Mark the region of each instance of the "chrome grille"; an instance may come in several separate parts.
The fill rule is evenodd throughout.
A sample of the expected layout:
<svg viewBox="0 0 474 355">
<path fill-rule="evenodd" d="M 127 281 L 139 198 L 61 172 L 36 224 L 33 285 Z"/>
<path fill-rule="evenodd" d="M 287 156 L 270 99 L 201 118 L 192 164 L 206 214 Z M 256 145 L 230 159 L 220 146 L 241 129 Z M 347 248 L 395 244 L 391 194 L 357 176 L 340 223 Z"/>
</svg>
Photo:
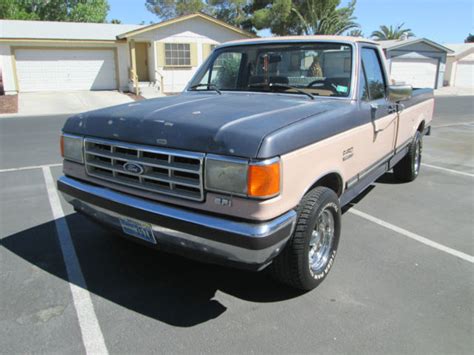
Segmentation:
<svg viewBox="0 0 474 355">
<path fill-rule="evenodd" d="M 136 188 L 192 200 L 203 201 L 204 197 L 203 188 L 202 170 L 204 154 L 178 151 L 99 139 L 86 138 L 85 143 L 85 161 L 86 171 L 88 175 Z M 137 173 L 127 171 L 123 166 L 128 163 L 137 164 L 144 170 Z"/>
</svg>

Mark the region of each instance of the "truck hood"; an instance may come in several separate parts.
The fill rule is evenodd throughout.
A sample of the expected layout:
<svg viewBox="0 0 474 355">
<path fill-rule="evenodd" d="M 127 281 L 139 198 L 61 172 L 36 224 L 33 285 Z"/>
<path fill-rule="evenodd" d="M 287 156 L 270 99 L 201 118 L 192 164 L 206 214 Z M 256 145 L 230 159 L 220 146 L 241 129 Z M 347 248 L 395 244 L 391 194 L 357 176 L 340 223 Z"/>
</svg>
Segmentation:
<svg viewBox="0 0 474 355">
<path fill-rule="evenodd" d="M 211 92 L 207 93 L 187 93 L 175 96 L 140 101 L 84 113 L 73 116 L 68 119 L 63 129 L 65 133 L 104 138 L 133 143 L 170 148 L 251 158 L 256 158 L 265 136 L 303 119 L 321 114 L 328 111 L 347 106 L 349 101 L 320 98 L 313 100 L 301 95 L 253 93 L 225 93 L 221 95 Z"/>
</svg>

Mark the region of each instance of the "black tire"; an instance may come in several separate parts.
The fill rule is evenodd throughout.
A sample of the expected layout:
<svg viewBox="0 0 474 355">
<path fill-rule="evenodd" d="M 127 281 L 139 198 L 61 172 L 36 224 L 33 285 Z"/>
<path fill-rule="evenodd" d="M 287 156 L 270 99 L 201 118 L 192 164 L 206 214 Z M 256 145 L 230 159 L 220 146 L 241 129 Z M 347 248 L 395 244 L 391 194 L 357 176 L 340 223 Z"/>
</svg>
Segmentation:
<svg viewBox="0 0 474 355">
<path fill-rule="evenodd" d="M 272 275 L 276 280 L 292 287 L 307 291 L 313 289 L 323 281 L 332 267 L 338 246 L 341 228 L 341 214 L 338 196 L 333 190 L 325 187 L 316 187 L 305 195 L 297 209 L 297 219 L 294 232 L 281 254 L 276 257 L 271 266 L 270 270 Z M 320 235 L 314 230 L 323 223 L 318 223 L 322 217 L 330 218 L 329 213 L 331 214 L 334 222 L 333 235 L 330 242 L 326 243 L 328 247 L 327 257 L 325 261 L 321 258 L 321 265 L 315 270 L 312 269 L 310 260 L 310 251 L 313 251 L 313 256 L 316 248 L 309 245 L 314 240 L 313 231 L 318 235 Z M 316 246 L 320 248 L 320 243 Z"/>
<path fill-rule="evenodd" d="M 409 149 L 405 157 L 399 162 L 394 166 L 393 171 L 395 176 L 399 181 L 406 182 L 410 182 L 416 179 L 419 174 L 420 169 L 421 165 L 422 149 L 423 145 L 421 132 L 417 132 L 413 141 L 410 145 Z"/>
</svg>

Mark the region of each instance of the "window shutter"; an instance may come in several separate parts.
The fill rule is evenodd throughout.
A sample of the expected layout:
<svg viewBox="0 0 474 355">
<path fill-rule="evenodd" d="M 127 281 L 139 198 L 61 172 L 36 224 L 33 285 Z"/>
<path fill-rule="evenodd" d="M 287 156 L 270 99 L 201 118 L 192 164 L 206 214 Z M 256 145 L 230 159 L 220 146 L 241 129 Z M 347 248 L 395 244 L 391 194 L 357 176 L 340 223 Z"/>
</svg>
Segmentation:
<svg viewBox="0 0 474 355">
<path fill-rule="evenodd" d="M 165 43 L 161 42 L 155 42 L 156 48 L 157 67 L 164 67 L 166 62 L 165 61 Z"/>
<path fill-rule="evenodd" d="M 198 66 L 197 49 L 197 44 L 195 43 L 191 43 L 190 46 L 191 65 L 193 67 L 194 67 Z"/>
</svg>

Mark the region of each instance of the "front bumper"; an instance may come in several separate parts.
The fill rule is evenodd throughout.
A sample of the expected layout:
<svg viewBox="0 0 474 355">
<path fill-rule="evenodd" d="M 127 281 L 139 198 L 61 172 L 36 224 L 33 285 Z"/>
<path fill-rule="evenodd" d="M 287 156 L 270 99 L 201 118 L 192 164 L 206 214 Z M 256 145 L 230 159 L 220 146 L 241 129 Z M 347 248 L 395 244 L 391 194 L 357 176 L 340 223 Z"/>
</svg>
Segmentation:
<svg viewBox="0 0 474 355">
<path fill-rule="evenodd" d="M 258 223 L 239 221 L 212 215 L 200 213 L 117 192 L 109 189 L 86 183 L 62 175 L 58 181 L 58 188 L 62 193 L 64 197 L 77 211 L 90 217 L 99 222 L 115 228 L 121 230 L 120 218 L 133 219 L 151 224 L 158 248 L 203 261 L 214 262 L 250 269 L 258 270 L 266 266 L 282 249 L 292 234 L 296 219 L 296 212 L 292 210 L 272 220 Z M 151 243 L 146 244 L 153 247 Z"/>
</svg>

